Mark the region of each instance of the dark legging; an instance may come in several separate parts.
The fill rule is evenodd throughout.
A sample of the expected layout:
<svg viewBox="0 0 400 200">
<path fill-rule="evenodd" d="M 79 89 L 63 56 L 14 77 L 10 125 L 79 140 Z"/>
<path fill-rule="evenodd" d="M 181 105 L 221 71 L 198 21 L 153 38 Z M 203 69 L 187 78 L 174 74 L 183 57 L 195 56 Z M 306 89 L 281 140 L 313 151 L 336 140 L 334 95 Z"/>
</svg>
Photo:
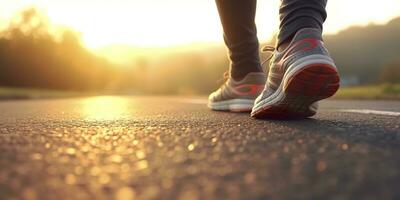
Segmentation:
<svg viewBox="0 0 400 200">
<path fill-rule="evenodd" d="M 259 46 L 256 26 L 254 21 L 256 10 L 256 0 L 216 0 L 218 10 L 223 27 L 225 43 L 229 50 L 229 55 L 231 62 L 231 74 L 234 79 L 241 79 L 250 72 L 262 72 L 262 68 L 260 64 L 259 51 Z M 327 0 L 282 0 L 280 10 L 280 31 L 277 40 L 277 46 L 290 39 L 299 29 L 308 27 L 313 28 L 318 28 L 322 31 L 322 25 L 326 18 L 326 13 L 325 9 Z"/>
</svg>

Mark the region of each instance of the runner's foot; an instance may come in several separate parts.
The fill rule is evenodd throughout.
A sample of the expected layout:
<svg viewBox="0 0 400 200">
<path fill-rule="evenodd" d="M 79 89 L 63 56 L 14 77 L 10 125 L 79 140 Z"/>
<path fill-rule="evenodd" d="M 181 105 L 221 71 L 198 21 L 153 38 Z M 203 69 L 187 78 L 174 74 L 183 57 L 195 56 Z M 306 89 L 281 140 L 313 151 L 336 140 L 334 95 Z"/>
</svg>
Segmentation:
<svg viewBox="0 0 400 200">
<path fill-rule="evenodd" d="M 216 91 L 212 93 L 209 97 L 208 103 L 208 107 L 214 110 L 222 111 L 241 112 L 250 112 L 254 104 L 255 98 L 260 94 L 264 87 L 266 79 L 264 72 L 251 72 L 245 76 L 242 80 L 236 82 L 233 78 L 229 77 L 225 83 Z"/>
<path fill-rule="evenodd" d="M 257 98 L 251 114 L 252 117 L 261 118 L 273 118 L 277 119 L 300 118 L 304 118 L 312 116 L 316 114 L 318 101 L 329 97 L 335 94 L 339 87 L 339 77 L 336 66 L 325 47 L 319 30 L 310 28 L 304 28 L 297 32 L 290 44 L 284 51 L 280 52 L 275 50 L 271 63 L 267 82 L 263 91 Z"/>
</svg>

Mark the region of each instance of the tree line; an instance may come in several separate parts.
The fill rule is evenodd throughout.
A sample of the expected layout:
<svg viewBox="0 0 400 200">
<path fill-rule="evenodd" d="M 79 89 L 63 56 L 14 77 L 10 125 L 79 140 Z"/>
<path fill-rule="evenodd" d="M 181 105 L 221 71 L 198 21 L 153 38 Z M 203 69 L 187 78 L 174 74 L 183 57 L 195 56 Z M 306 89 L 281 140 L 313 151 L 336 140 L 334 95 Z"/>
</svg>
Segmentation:
<svg viewBox="0 0 400 200">
<path fill-rule="evenodd" d="M 226 56 L 226 51 L 223 46 L 211 47 L 202 51 L 188 51 L 171 53 L 161 58 L 155 58 L 151 55 L 137 60 L 127 67 L 118 66 L 94 54 L 82 45 L 78 34 L 72 30 L 66 29 L 54 34 L 48 20 L 34 9 L 30 8 L 20 13 L 16 19 L 10 23 L 8 27 L 0 32 L 0 86 L 79 91 L 102 91 L 118 93 L 157 94 L 207 94 L 219 86 L 223 80 L 220 80 L 224 71 L 228 70 L 229 62 Z M 353 27 L 334 35 L 326 36 L 326 43 L 339 68 L 342 77 L 353 76 L 359 77 L 361 84 L 369 84 L 382 82 L 395 83 L 400 83 L 400 18 L 396 18 L 386 25 L 372 25 L 365 27 Z"/>
</svg>

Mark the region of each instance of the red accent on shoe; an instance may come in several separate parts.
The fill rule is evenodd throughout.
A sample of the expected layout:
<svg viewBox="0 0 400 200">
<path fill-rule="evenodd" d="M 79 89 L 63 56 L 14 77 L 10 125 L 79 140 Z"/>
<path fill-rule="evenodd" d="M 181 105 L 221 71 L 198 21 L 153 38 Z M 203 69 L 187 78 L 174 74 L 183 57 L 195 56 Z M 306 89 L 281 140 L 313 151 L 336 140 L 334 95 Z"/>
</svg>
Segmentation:
<svg viewBox="0 0 400 200">
<path fill-rule="evenodd" d="M 318 46 L 318 42 L 320 42 L 320 40 L 312 38 L 307 38 L 296 42 L 295 44 L 291 45 L 284 55 L 283 57 L 284 59 L 287 55 L 291 55 L 293 53 L 292 51 L 297 47 L 304 44 L 309 44 L 309 45 L 302 49 L 301 49 L 297 51 L 302 51 L 304 52 L 309 51 L 317 47 Z M 282 60 L 284 60 L 283 58 Z"/>
<path fill-rule="evenodd" d="M 238 95 L 244 96 L 251 95 L 257 95 L 264 89 L 264 85 L 246 84 L 242 84 L 244 85 L 240 85 L 234 88 L 234 92 Z M 239 91 L 244 89 L 248 89 L 248 91 L 244 92 Z"/>
</svg>

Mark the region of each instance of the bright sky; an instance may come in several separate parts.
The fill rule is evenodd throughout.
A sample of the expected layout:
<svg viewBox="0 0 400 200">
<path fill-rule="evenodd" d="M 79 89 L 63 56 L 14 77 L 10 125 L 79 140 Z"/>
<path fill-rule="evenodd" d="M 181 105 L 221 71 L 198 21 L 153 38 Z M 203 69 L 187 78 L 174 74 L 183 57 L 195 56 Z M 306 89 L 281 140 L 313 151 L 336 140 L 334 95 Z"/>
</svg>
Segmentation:
<svg viewBox="0 0 400 200">
<path fill-rule="evenodd" d="M 209 43 L 222 42 L 222 36 L 220 23 L 214 1 L 200 0 L 83 0 L 0 0 L 0 28 L 4 28 L 15 13 L 28 6 L 35 6 L 48 15 L 52 23 L 71 27 L 81 33 L 84 43 L 91 49 L 114 44 L 122 44 L 140 46 L 166 46 L 205 42 Z M 378 1 L 356 0 L 330 0 L 328 4 L 328 19 L 325 25 L 325 33 L 333 33 L 352 25 L 364 25 L 370 23 L 384 23 L 395 17 L 400 15 L 400 0 L 382 0 Z M 260 40 L 268 40 L 277 29 L 279 0 L 259 0 L 258 5 L 257 21 Z"/>
</svg>

